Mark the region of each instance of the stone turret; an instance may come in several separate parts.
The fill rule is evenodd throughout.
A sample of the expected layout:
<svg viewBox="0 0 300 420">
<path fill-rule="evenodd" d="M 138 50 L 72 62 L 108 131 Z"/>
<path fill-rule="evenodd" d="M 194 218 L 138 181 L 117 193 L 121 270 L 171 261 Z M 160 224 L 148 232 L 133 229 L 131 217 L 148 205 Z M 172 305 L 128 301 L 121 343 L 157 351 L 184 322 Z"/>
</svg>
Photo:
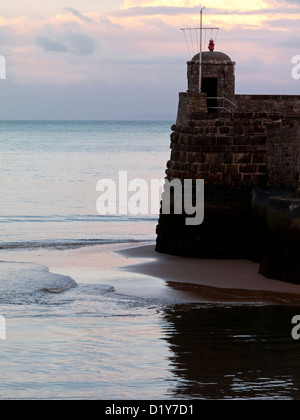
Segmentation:
<svg viewBox="0 0 300 420">
<path fill-rule="evenodd" d="M 232 62 L 229 56 L 221 52 L 210 51 L 202 53 L 202 81 L 201 92 L 206 94 L 208 98 L 224 98 L 234 103 L 235 97 L 235 62 Z M 192 60 L 187 63 L 188 67 L 187 76 L 188 74 L 188 93 L 199 93 L 199 87 L 200 59 L 200 53 L 194 56 Z M 208 102 L 208 112 L 216 111 L 217 106 L 221 107 L 223 103 L 223 100 L 210 99 Z"/>
</svg>

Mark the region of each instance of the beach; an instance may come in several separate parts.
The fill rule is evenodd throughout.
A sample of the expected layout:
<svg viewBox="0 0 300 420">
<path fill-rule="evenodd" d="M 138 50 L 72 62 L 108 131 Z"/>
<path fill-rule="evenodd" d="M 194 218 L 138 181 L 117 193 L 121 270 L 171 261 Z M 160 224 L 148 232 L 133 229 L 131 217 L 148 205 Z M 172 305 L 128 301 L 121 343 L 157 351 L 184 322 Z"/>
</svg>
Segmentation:
<svg viewBox="0 0 300 420">
<path fill-rule="evenodd" d="M 48 122 L 3 122 L 0 138 L 1 148 L 1 161 L 0 246 L 0 320 L 6 320 L 6 338 L 0 340 L 0 400 L 43 399 L 129 400 L 134 399 L 298 399 L 300 386 L 299 341 L 292 339 L 292 318 L 299 314 L 300 286 L 266 279 L 258 274 L 258 266 L 250 261 L 223 261 L 182 258 L 154 252 L 158 215 L 98 215 L 96 209 L 96 202 L 99 196 L 96 186 L 99 179 L 116 178 L 119 171 L 129 169 L 128 178 L 159 179 L 169 155 L 168 147 L 171 122 Z"/>
<path fill-rule="evenodd" d="M 2 378 L 0 389 L 0 399 L 182 399 L 191 398 L 212 399 L 216 398 L 253 399 L 296 399 L 300 385 L 298 343 L 291 338 L 291 319 L 298 311 L 300 295 L 299 286 L 260 278 L 256 271 L 256 265 L 246 261 L 214 261 L 189 259 L 159 254 L 154 251 L 154 241 L 141 244 L 111 244 L 60 250 L 38 249 L 1 251 L 1 261 L 5 266 L 12 264 L 13 291 L 8 291 L 9 300 L 1 306 L 7 321 L 7 339 L 0 342 L 2 357 L 0 363 Z M 55 289 L 51 286 L 54 275 Z"/>
<path fill-rule="evenodd" d="M 118 292 L 127 295 L 146 297 L 158 297 L 167 299 L 176 296 L 176 302 L 186 302 L 188 296 L 190 301 L 209 302 L 232 302 L 267 302 L 295 304 L 300 302 L 300 286 L 285 282 L 266 278 L 258 272 L 260 265 L 247 260 L 214 260 L 179 257 L 155 252 L 155 242 L 146 242 L 141 244 L 111 244 L 77 248 L 63 251 L 59 250 L 30 250 L 26 252 L 11 251 L 5 259 L 30 262 L 46 265 L 51 272 L 71 277 L 77 282 L 97 282 L 108 279 Z M 130 281 L 114 281 L 123 273 L 131 274 Z M 139 278 L 139 283 L 132 280 L 135 276 Z"/>
<path fill-rule="evenodd" d="M 137 263 L 130 264 L 126 269 L 131 271 L 145 274 L 153 277 L 162 279 L 168 284 L 178 290 L 189 290 L 194 292 L 198 296 L 208 300 L 238 300 L 275 301 L 299 302 L 300 296 L 300 285 L 296 285 L 272 279 L 268 279 L 259 273 L 259 264 L 246 260 L 218 260 L 200 259 L 172 256 L 155 252 L 155 245 L 150 245 L 134 247 L 119 251 L 120 254 L 129 258 L 137 260 Z"/>
</svg>

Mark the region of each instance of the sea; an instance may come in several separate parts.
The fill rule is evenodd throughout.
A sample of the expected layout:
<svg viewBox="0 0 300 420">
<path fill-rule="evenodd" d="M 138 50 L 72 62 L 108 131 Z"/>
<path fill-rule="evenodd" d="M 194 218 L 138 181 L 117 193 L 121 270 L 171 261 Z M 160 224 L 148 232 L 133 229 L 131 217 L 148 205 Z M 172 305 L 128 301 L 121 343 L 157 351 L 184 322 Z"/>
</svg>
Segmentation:
<svg viewBox="0 0 300 420">
<path fill-rule="evenodd" d="M 199 300 L 193 293 L 179 294 L 157 279 L 128 271 L 105 269 L 97 271 L 89 265 L 89 253 L 103 255 L 108 247 L 137 246 L 155 243 L 158 213 L 134 214 L 119 208 L 120 196 L 112 192 L 107 201 L 116 203 L 117 214 L 99 214 L 96 201 L 105 192 L 97 190 L 98 180 L 109 180 L 119 188 L 124 187 L 124 172 L 129 180 L 143 180 L 145 187 L 154 179 L 163 180 L 170 153 L 169 145 L 172 121 L 0 121 L 0 400 L 133 400 L 296 399 L 300 399 L 300 341 L 292 337 L 292 318 L 300 313 L 300 306 L 285 302 L 224 302 Z"/>
</svg>

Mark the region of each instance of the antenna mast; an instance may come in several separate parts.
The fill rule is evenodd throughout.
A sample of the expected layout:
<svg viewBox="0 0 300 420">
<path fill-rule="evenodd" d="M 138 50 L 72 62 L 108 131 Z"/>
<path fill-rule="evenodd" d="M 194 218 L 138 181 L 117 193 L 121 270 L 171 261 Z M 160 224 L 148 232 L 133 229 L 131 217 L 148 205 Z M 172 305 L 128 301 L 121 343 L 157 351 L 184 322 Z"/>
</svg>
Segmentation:
<svg viewBox="0 0 300 420">
<path fill-rule="evenodd" d="M 200 11 L 200 28 L 179 28 L 185 33 L 186 30 L 192 31 L 194 30 L 198 31 L 200 29 L 200 46 L 199 65 L 199 85 L 198 90 L 200 94 L 202 91 L 202 50 L 203 44 L 202 40 L 203 36 L 203 30 L 219 30 L 219 28 L 203 28 L 203 11 L 205 8 L 206 7 L 202 7 L 202 8 Z"/>
<path fill-rule="evenodd" d="M 202 41 L 203 19 L 203 9 L 206 7 L 203 7 L 200 12 L 200 49 L 199 66 L 199 93 L 201 93 L 202 89 Z"/>
</svg>

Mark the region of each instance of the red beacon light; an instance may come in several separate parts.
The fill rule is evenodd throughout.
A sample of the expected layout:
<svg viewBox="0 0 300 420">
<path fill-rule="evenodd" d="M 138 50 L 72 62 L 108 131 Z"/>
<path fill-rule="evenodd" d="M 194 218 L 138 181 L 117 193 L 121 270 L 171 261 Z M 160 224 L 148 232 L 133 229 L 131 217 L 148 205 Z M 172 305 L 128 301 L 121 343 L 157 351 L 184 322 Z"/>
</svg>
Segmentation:
<svg viewBox="0 0 300 420">
<path fill-rule="evenodd" d="M 210 52 L 214 51 L 215 45 L 213 40 L 211 39 L 208 46 L 209 51 L 212 51 Z"/>
</svg>

